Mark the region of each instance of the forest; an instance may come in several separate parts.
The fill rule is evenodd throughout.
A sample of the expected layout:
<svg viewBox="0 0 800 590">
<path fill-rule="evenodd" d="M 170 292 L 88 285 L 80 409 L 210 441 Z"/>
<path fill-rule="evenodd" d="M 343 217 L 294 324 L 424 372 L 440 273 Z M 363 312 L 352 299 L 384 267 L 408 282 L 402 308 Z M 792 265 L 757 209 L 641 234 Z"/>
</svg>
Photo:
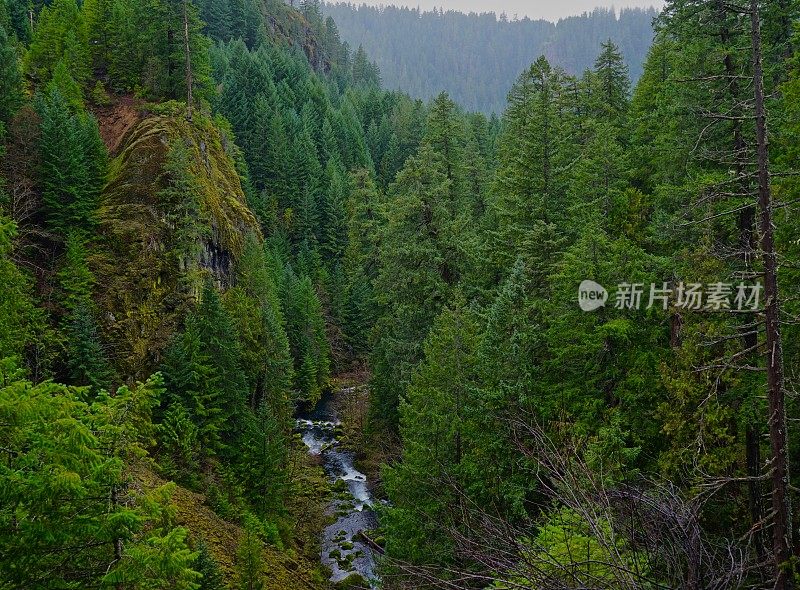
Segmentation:
<svg viewBox="0 0 800 590">
<path fill-rule="evenodd" d="M 580 76 L 594 65 L 600 43 L 611 39 L 620 48 L 633 83 L 639 79 L 653 36 L 652 22 L 658 13 L 653 9 L 628 8 L 616 12 L 612 9 L 597 8 L 590 12 L 564 18 L 555 23 L 540 19 L 521 18 L 503 13 L 497 15 L 492 4 L 486 3 L 486 12 L 466 14 L 452 10 L 421 11 L 417 9 L 389 5 L 379 7 L 340 2 L 325 2 L 322 6 L 323 13 L 334 18 L 343 40 L 355 48 L 361 46 L 380 68 L 383 85 L 388 89 L 398 89 L 427 102 L 445 90 L 459 106 L 466 110 L 501 115 L 506 108 L 507 93 L 520 74 L 542 54 L 554 66 L 560 66 L 569 74 Z"/>
<path fill-rule="evenodd" d="M 668 0 L 661 13 L 623 12 L 614 35 L 603 25 L 590 57 L 543 48 L 521 68 L 502 56 L 510 84 L 465 71 L 466 86 L 507 94 L 501 113 L 492 116 L 492 99 L 428 91 L 447 86 L 446 75 L 413 65 L 428 90 L 387 82 L 379 47 L 350 45 L 320 0 L 288 4 L 280 0 L 0 0 L 0 589 L 231 590 L 427 589 L 506 590 L 792 589 L 800 585 L 798 387 L 800 376 L 800 218 L 797 214 L 800 168 L 800 4 L 795 0 Z M 401 10 L 370 11 L 377 39 Z M 484 18 L 437 14 L 434 20 L 464 29 Z M 640 76 L 625 51 L 649 39 Z M 578 29 L 612 17 L 601 11 L 569 21 Z M 500 22 L 501 29 L 535 27 L 536 21 Z M 424 60 L 435 45 L 416 44 Z M 420 27 L 418 38 L 442 36 Z"/>
</svg>

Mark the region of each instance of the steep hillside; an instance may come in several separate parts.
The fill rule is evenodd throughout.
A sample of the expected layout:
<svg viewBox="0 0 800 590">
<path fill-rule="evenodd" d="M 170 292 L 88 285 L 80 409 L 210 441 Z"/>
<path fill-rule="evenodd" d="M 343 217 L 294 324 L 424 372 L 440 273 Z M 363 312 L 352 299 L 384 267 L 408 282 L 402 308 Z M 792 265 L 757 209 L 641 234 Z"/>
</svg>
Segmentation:
<svg viewBox="0 0 800 590">
<path fill-rule="evenodd" d="M 247 205 L 233 157 L 236 153 L 234 143 L 206 115 L 196 114 L 191 122 L 186 120 L 184 107 L 168 103 L 141 113 L 141 120 L 127 132 L 110 166 L 109 181 L 102 195 L 100 211 L 100 233 L 104 251 L 98 258 L 97 275 L 104 288 L 99 294 L 107 329 L 121 372 L 134 378 L 142 378 L 157 367 L 164 349 L 182 320 L 182 315 L 202 288 L 204 276 L 210 275 L 219 286 L 231 284 L 232 266 L 242 251 L 246 233 L 260 234 L 257 220 Z"/>
</svg>

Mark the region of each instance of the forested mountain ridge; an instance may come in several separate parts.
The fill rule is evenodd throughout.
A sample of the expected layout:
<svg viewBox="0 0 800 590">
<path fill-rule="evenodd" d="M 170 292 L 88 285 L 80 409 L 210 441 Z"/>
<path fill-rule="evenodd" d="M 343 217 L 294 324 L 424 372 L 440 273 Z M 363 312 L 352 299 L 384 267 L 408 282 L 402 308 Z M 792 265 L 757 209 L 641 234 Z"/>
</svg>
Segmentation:
<svg viewBox="0 0 800 590">
<path fill-rule="evenodd" d="M 569 74 L 580 75 L 592 66 L 600 43 L 610 39 L 619 46 L 634 82 L 639 79 L 645 58 L 652 41 L 652 22 L 657 13 L 654 9 L 623 9 L 617 14 L 614 10 L 600 9 L 554 22 L 525 18 L 512 20 L 504 14 L 499 16 L 493 12 L 464 14 L 453 10 L 424 11 L 390 5 L 377 7 L 347 3 L 326 2 L 322 12 L 333 17 L 343 38 L 354 47 L 362 46 L 380 68 L 384 85 L 390 89 L 398 89 L 426 101 L 446 90 L 457 103 L 468 110 L 499 114 L 505 110 L 507 91 L 524 69 L 540 55 L 545 55 L 552 64 L 564 68 Z"/>
<path fill-rule="evenodd" d="M 512 83 L 502 119 L 468 111 L 443 92 L 427 103 L 380 87 L 381 72 L 363 48 L 352 51 L 316 0 L 304 0 L 297 9 L 275 0 L 0 0 L 0 588 L 243 589 L 291 590 L 344 587 L 506 589 L 794 588 L 798 583 L 798 421 L 798 189 L 800 113 L 799 4 L 782 0 L 670 0 L 658 18 L 641 78 L 634 86 L 620 46 L 603 39 L 587 69 L 574 75 L 538 55 Z M 333 434 L 311 460 L 294 417 L 323 398 L 340 400 L 344 423 L 311 421 Z M 338 530 L 324 514 L 363 510 L 377 496 L 378 530 Z M 324 473 L 319 462 L 343 453 L 363 464 L 377 488 L 353 501 L 346 490 L 366 482 L 352 466 Z M 367 546 L 381 559 L 366 581 L 351 567 Z M 338 387 L 336 377 L 353 370 L 365 387 Z M 341 544 L 324 554 L 317 540 L 324 529 Z"/>
</svg>

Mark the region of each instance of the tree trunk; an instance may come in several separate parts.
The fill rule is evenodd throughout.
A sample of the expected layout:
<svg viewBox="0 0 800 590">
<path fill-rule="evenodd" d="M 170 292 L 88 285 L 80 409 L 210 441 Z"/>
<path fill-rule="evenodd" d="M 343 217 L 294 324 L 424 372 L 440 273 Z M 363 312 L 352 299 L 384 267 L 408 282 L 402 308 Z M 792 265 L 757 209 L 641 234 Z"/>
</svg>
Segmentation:
<svg viewBox="0 0 800 590">
<path fill-rule="evenodd" d="M 184 0 L 183 5 L 184 44 L 186 65 L 187 104 L 187 119 L 192 122 L 193 88 L 193 82 L 191 61 L 188 8 L 188 0 Z"/>
<path fill-rule="evenodd" d="M 769 415 L 769 431 L 771 450 L 773 529 L 773 544 L 776 590 L 788 590 L 794 587 L 791 573 L 786 569 L 792 555 L 791 500 L 789 493 L 789 472 L 787 452 L 787 426 L 785 404 L 783 362 L 777 277 L 778 267 L 775 248 L 770 183 L 768 141 L 763 79 L 760 19 L 758 0 L 750 0 L 753 57 L 753 74 L 755 106 L 759 193 L 759 205 L 761 213 L 761 242 L 764 270 L 765 319 L 766 325 L 766 362 Z"/>
</svg>

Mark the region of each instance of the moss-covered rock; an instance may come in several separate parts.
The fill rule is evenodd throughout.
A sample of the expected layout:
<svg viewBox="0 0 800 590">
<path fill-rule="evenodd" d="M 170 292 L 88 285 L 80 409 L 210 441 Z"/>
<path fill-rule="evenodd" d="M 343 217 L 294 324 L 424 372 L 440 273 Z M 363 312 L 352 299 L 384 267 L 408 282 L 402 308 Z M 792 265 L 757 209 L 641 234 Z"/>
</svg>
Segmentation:
<svg viewBox="0 0 800 590">
<path fill-rule="evenodd" d="M 363 577 L 357 573 L 353 573 L 343 580 L 337 583 L 334 587 L 338 590 L 362 588 L 369 588 L 370 586 L 369 582 Z"/>
<path fill-rule="evenodd" d="M 198 293 L 204 277 L 211 276 L 222 289 L 229 283 L 233 267 L 242 250 L 246 234 L 259 231 L 257 219 L 248 207 L 235 164 L 236 148 L 210 117 L 196 112 L 191 122 L 186 119 L 184 108 L 176 103 L 168 103 L 146 116 L 128 132 L 110 166 L 109 179 L 103 195 L 100 218 L 104 249 L 95 264 L 101 290 L 100 305 L 104 312 L 104 323 L 122 373 L 136 379 L 144 377 L 158 365 L 163 351 Z M 168 197 L 171 179 L 166 170 L 168 155 L 175 146 L 182 146 L 186 164 L 184 172 L 191 185 L 199 217 L 193 221 L 198 227 L 193 264 L 188 265 L 176 253 L 180 215 Z"/>
</svg>

